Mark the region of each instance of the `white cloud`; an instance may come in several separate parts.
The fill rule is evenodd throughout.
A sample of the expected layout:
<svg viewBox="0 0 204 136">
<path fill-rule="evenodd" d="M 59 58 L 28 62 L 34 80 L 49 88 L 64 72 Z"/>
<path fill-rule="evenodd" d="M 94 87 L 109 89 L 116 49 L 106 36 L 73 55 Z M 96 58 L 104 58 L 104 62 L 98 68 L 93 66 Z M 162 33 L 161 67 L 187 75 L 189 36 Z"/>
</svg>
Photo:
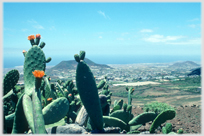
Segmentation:
<svg viewBox="0 0 204 136">
<path fill-rule="evenodd" d="M 29 20 L 27 20 L 28 23 L 32 25 L 32 27 L 34 27 L 36 29 L 44 29 L 44 27 L 38 23 L 38 22 L 33 19 Z"/>
<path fill-rule="evenodd" d="M 100 39 L 104 37 L 100 36 L 99 36 Z"/>
<path fill-rule="evenodd" d="M 110 19 L 110 17 L 109 16 L 104 13 L 106 12 L 98 11 L 98 13 L 104 17 L 106 19 Z"/>
<path fill-rule="evenodd" d="M 194 28 L 197 26 L 194 24 L 190 24 L 192 25 L 188 25 L 189 27 Z"/>
<path fill-rule="evenodd" d="M 143 29 L 139 32 L 145 33 L 149 33 L 154 31 L 150 29 L 149 29 Z"/>
<path fill-rule="evenodd" d="M 40 25 L 33 25 L 34 28 L 39 29 L 44 29 L 44 27 Z"/>
<path fill-rule="evenodd" d="M 52 30 L 56 30 L 55 26 L 52 26 L 48 29 Z"/>
<path fill-rule="evenodd" d="M 189 22 L 199 21 L 199 18 L 195 18 L 193 19 L 187 21 Z"/>
<path fill-rule="evenodd" d="M 172 42 L 166 44 L 179 45 L 201 45 L 201 38 L 193 38 L 195 39 L 186 40 L 188 41 L 176 42 Z"/>
<path fill-rule="evenodd" d="M 155 43 L 156 42 L 161 42 L 174 41 L 185 37 L 183 36 L 166 36 L 166 37 L 163 35 L 152 35 L 146 38 L 143 39 L 146 41 Z"/>
<path fill-rule="evenodd" d="M 24 32 L 28 31 L 28 29 L 21 29 L 22 32 Z"/>
</svg>

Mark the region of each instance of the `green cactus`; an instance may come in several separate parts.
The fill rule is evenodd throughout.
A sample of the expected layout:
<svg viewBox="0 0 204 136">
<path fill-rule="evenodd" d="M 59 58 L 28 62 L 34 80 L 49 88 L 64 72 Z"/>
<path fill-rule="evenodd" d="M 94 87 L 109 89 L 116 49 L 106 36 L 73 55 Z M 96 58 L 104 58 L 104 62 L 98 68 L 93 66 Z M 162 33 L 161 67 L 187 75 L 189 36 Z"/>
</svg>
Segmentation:
<svg viewBox="0 0 204 136">
<path fill-rule="evenodd" d="M 28 123 L 25 116 L 22 103 L 23 97 L 25 95 L 22 95 L 18 101 L 17 105 L 16 106 L 15 115 L 13 125 L 12 134 L 22 134 L 26 131 L 28 130 Z"/>
<path fill-rule="evenodd" d="M 167 120 L 169 120 L 173 119 L 176 115 L 176 114 L 175 110 L 169 109 L 168 109 L 164 111 L 159 114 L 154 120 L 151 126 L 149 131 L 151 132 L 149 133 L 154 133 L 155 129 Z"/>
<path fill-rule="evenodd" d="M 3 82 L 3 95 L 6 95 L 10 90 L 14 88 L 14 87 L 17 83 L 19 79 L 19 74 L 18 70 L 14 69 L 12 70 L 10 70 L 5 76 Z"/>
<path fill-rule="evenodd" d="M 179 128 L 181 129 L 177 130 L 178 135 L 179 134 L 183 134 L 184 130 L 183 132 L 183 128 Z"/>
<path fill-rule="evenodd" d="M 125 122 L 118 118 L 114 117 L 107 116 L 103 116 L 104 123 L 110 126 L 116 127 L 120 127 L 122 131 L 123 130 L 129 131 L 130 129 L 130 128 Z"/>
<path fill-rule="evenodd" d="M 69 109 L 69 101 L 64 97 L 60 97 L 53 101 L 45 107 L 44 107 L 42 111 L 45 122 L 45 125 L 51 124 L 56 122 L 62 119 L 67 113 Z"/>
<path fill-rule="evenodd" d="M 172 124 L 170 123 L 166 123 L 165 127 L 162 127 L 162 132 L 163 134 L 167 134 L 171 132 L 172 130 Z"/>
<path fill-rule="evenodd" d="M 131 120 L 127 123 L 131 126 L 142 124 L 152 121 L 156 118 L 157 115 L 153 112 L 145 112 L 141 114 L 140 114 L 132 119 L 133 120 Z"/>
<path fill-rule="evenodd" d="M 98 83 L 97 87 L 98 89 L 102 89 L 106 83 L 104 80 L 102 80 Z"/>
<path fill-rule="evenodd" d="M 134 116 L 134 115 L 126 111 L 122 110 L 118 110 L 114 112 L 109 115 L 111 117 L 115 117 L 120 119 L 126 123 L 127 125 L 128 123 Z"/>
<path fill-rule="evenodd" d="M 77 87 L 81 100 L 83 103 L 91 120 L 98 130 L 102 130 L 103 128 L 103 122 L 102 111 L 98 94 L 98 90 L 96 85 L 94 77 L 89 67 L 85 62 L 83 59 L 83 54 L 82 56 L 81 53 L 79 58 L 82 58 L 82 61 L 81 59 L 79 63 L 75 56 L 75 59 L 78 63 L 76 73 L 76 83 Z"/>
<path fill-rule="evenodd" d="M 24 65 L 24 78 L 25 90 L 25 94 L 29 95 L 30 97 L 32 94 L 32 89 L 35 85 L 35 78 L 33 74 L 31 73 L 35 70 L 45 71 L 46 66 L 46 62 L 45 55 L 42 50 L 42 46 L 38 47 L 38 45 L 39 41 L 38 42 L 34 42 L 34 39 L 30 39 L 32 47 L 29 49 L 25 56 Z M 42 42 L 41 45 L 44 45 Z M 37 39 L 40 40 L 39 38 Z"/>
</svg>

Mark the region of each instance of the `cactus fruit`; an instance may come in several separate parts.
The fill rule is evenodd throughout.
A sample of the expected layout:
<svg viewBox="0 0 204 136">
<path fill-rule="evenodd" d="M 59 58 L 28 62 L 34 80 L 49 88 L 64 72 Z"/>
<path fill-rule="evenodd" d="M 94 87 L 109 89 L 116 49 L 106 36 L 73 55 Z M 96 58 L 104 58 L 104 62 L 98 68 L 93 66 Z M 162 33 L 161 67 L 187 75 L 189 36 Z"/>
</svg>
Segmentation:
<svg viewBox="0 0 204 136">
<path fill-rule="evenodd" d="M 75 56 L 75 58 L 78 63 L 76 73 L 76 83 L 77 87 L 81 100 L 85 107 L 88 113 L 88 114 L 94 125 L 98 130 L 102 130 L 103 128 L 103 122 L 102 111 L 100 102 L 98 94 L 98 90 L 96 85 L 94 76 L 89 67 L 83 60 L 78 61 Z M 81 54 L 79 58 L 83 58 Z"/>
<path fill-rule="evenodd" d="M 175 110 L 168 109 L 164 111 L 159 114 L 154 120 L 151 126 L 149 131 L 151 132 L 149 133 L 154 133 L 154 132 L 156 128 L 167 120 L 170 120 L 174 118 L 176 114 Z"/>
<path fill-rule="evenodd" d="M 140 114 L 132 119 L 133 120 L 131 120 L 127 123 L 131 126 L 142 124 L 152 121 L 156 118 L 157 115 L 153 112 L 145 112 L 141 114 Z"/>
<path fill-rule="evenodd" d="M 14 88 L 14 87 L 17 83 L 19 79 L 19 74 L 18 70 L 14 69 L 12 70 L 10 70 L 5 76 L 3 82 L 3 95 L 7 94 L 10 90 Z"/>
</svg>

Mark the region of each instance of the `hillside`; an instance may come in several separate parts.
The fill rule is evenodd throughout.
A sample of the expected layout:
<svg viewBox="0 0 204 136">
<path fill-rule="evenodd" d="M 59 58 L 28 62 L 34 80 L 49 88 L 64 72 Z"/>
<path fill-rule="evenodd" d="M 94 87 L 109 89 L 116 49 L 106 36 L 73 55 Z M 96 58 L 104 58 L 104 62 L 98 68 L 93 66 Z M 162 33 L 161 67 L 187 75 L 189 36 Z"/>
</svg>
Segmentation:
<svg viewBox="0 0 204 136">
<path fill-rule="evenodd" d="M 56 70 L 59 71 L 75 70 L 76 70 L 77 64 L 78 63 L 74 60 L 70 60 L 68 61 L 61 61 L 60 63 L 53 67 L 48 70 L 47 69 L 47 73 L 49 73 Z M 90 68 L 105 69 L 110 68 L 108 69 L 113 69 L 113 68 L 107 65 L 103 64 L 99 64 L 95 63 L 92 61 L 86 58 L 84 60 L 90 67 Z"/>
<path fill-rule="evenodd" d="M 181 67 L 179 68 L 186 67 L 199 67 L 200 65 L 192 61 L 186 61 L 182 62 L 177 62 L 169 66 L 170 68 L 174 67 L 178 68 Z"/>
</svg>

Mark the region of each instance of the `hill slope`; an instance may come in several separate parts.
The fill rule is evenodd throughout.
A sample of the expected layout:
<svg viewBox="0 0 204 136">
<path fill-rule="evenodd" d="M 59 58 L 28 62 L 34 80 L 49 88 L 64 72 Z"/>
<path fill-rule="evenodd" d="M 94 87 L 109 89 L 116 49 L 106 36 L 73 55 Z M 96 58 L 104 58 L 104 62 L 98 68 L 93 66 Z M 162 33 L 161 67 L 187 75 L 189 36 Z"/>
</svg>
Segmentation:
<svg viewBox="0 0 204 136">
<path fill-rule="evenodd" d="M 53 67 L 48 70 L 47 69 L 47 73 L 49 73 L 55 70 L 62 71 L 72 70 L 76 70 L 77 64 L 78 63 L 74 60 L 70 60 L 68 61 L 61 61 L 60 63 Z M 107 65 L 103 64 L 97 64 L 90 60 L 86 58 L 84 60 L 91 68 L 104 69 L 108 68 L 113 69 L 113 68 Z"/>
<path fill-rule="evenodd" d="M 174 67 L 178 67 L 176 68 L 181 67 L 199 67 L 200 65 L 192 61 L 185 61 L 183 62 L 178 62 L 173 64 L 168 67 L 172 67 L 170 68 Z"/>
</svg>

